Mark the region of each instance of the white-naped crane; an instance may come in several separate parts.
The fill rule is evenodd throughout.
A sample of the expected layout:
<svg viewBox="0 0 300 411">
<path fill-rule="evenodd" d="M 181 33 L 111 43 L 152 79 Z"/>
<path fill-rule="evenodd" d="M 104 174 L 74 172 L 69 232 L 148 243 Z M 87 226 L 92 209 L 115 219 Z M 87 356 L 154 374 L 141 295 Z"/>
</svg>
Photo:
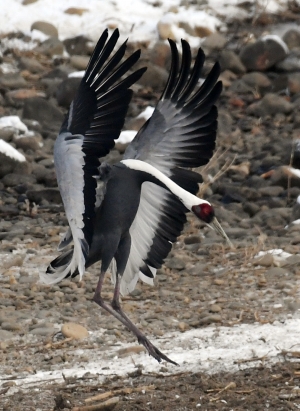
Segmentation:
<svg viewBox="0 0 300 411">
<path fill-rule="evenodd" d="M 129 87 L 141 77 L 143 68 L 121 79 L 139 58 L 139 52 L 135 52 L 124 62 L 120 64 L 126 48 L 126 42 L 108 59 L 118 39 L 117 29 L 109 39 L 107 31 L 102 34 L 91 58 L 77 94 L 72 104 L 55 143 L 54 157 L 58 183 L 70 227 L 58 248 L 63 253 L 52 261 L 46 272 L 41 274 L 41 279 L 48 284 L 55 283 L 67 277 L 79 275 L 81 280 L 86 268 L 101 260 L 101 271 L 93 300 L 131 330 L 154 358 L 176 364 L 156 348 L 122 311 L 118 297 L 133 291 L 139 278 L 152 285 L 157 270 L 163 263 L 186 222 L 186 213 L 191 210 L 199 219 L 212 226 L 228 241 L 227 237 L 214 215 L 214 211 L 210 203 L 197 197 L 198 183 L 202 181 L 201 176 L 189 169 L 206 164 L 212 156 L 215 145 L 217 125 L 217 109 L 214 105 L 223 87 L 218 79 L 220 71 L 219 63 L 215 64 L 200 87 L 198 83 L 205 58 L 203 51 L 199 49 L 193 68 L 190 45 L 182 39 L 182 56 L 180 65 L 178 51 L 175 43 L 169 39 L 172 56 L 170 74 L 165 88 L 152 116 L 141 129 L 126 150 L 122 161 L 112 166 L 104 163 L 100 164 L 98 160 L 110 151 L 121 130 L 132 94 Z M 105 274 L 110 269 L 115 288 L 111 306 L 102 299 L 101 292 Z M 72 249 L 63 250 L 73 241 Z"/>
</svg>

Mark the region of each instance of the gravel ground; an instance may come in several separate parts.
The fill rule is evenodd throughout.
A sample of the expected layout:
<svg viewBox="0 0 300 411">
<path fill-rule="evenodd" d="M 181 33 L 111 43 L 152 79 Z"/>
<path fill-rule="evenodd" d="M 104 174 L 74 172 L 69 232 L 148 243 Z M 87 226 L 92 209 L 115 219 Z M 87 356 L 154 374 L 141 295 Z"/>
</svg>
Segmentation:
<svg viewBox="0 0 300 411">
<path fill-rule="evenodd" d="M 56 248 L 66 225 L 66 219 L 56 191 L 52 159 L 53 144 L 57 128 L 40 128 L 25 116 L 29 102 L 18 97 L 1 81 L 1 115 L 18 114 L 27 123 L 30 130 L 35 129 L 35 139 L 20 142 L 2 131 L 0 136 L 11 142 L 27 156 L 27 165 L 10 166 L 9 173 L 0 168 L 1 216 L 0 335 L 0 408 L 4 410 L 87 410 L 86 406 L 95 402 L 85 400 L 100 393 L 109 393 L 103 399 L 119 397 L 105 409 L 126 410 L 263 410 L 299 410 L 299 353 L 295 347 L 279 356 L 277 364 L 269 364 L 265 358 L 241 361 L 241 370 L 236 372 L 194 373 L 177 370 L 169 374 L 164 364 L 158 365 L 155 373 L 142 366 L 144 356 L 132 335 L 120 324 L 101 310 L 91 301 L 99 272 L 99 264 L 90 268 L 82 282 L 66 280 L 51 287 L 39 283 L 38 275 L 56 255 Z M 217 155 L 208 168 L 202 171 L 206 184 L 202 187 L 205 197 L 215 205 L 217 216 L 235 246 L 230 250 L 214 232 L 189 216 L 188 224 L 156 278 L 155 288 L 140 283 L 132 294 L 123 298 L 123 307 L 132 319 L 150 337 L 158 340 L 169 332 L 184 332 L 208 327 L 233 326 L 240 324 L 270 324 L 300 317 L 299 225 L 289 225 L 292 218 L 294 204 L 300 191 L 298 179 L 288 178 L 284 168 L 290 164 L 293 141 L 300 133 L 299 101 L 300 89 L 294 88 L 289 96 L 282 93 L 292 72 L 285 66 L 276 66 L 263 73 L 271 85 L 264 90 L 260 79 L 256 78 L 255 91 L 245 88 L 248 72 L 238 72 L 240 65 L 230 66 L 232 60 L 213 49 L 208 60 L 209 65 L 217 58 L 225 59 L 222 75 L 224 90 L 219 103 L 220 118 Z M 89 350 L 98 349 L 102 353 L 131 342 L 134 349 L 122 353 L 131 365 L 137 353 L 139 366 L 125 376 L 110 375 L 104 382 L 99 376 L 88 372 L 80 377 L 66 377 L 64 382 L 19 385 L 18 380 L 39 373 L 74 367 L 79 363 L 89 363 Z M 134 100 L 131 106 L 127 128 L 131 128 L 133 120 L 139 110 L 156 101 L 160 91 L 143 86 L 136 87 Z M 258 36 L 265 31 L 264 22 L 237 31 L 235 24 L 230 28 L 228 50 L 239 50 L 250 29 Z M 70 322 L 81 325 L 92 334 L 99 331 L 98 338 L 77 340 L 68 338 L 61 331 L 62 325 Z M 54 97 L 40 74 L 35 76 L 29 67 L 20 77 L 27 80 L 26 86 L 47 94 L 47 101 L 52 101 Z M 66 62 L 50 59 L 41 52 L 35 56 L 45 70 L 54 69 Z M 287 253 L 283 259 L 268 255 L 259 260 L 256 256 L 260 251 L 280 249 Z M 12 64 L 21 57 L 33 58 L 30 52 L 16 52 L 10 49 L 5 57 Z M 110 300 L 113 289 L 107 278 L 104 297 Z M 65 109 L 56 102 L 55 109 L 58 123 Z M 266 96 L 268 90 L 273 92 L 272 105 Z M 110 157 L 116 159 L 121 155 L 115 149 Z M 282 16 L 274 25 L 287 22 Z M 22 195 L 30 200 L 26 204 Z M 43 149 L 38 145 L 43 140 Z M 217 176 L 212 183 L 211 176 Z"/>
</svg>

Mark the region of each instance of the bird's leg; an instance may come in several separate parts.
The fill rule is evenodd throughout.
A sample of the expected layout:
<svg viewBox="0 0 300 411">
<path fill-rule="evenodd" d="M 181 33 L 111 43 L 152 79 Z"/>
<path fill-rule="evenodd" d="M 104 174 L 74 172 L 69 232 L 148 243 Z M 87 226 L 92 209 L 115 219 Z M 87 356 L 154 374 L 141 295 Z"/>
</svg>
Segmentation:
<svg viewBox="0 0 300 411">
<path fill-rule="evenodd" d="M 119 299 L 120 293 L 120 276 L 118 273 L 116 276 L 116 282 L 115 286 L 113 299 L 111 305 L 116 315 L 114 316 L 117 318 L 122 317 L 123 321 L 120 321 L 131 331 L 132 331 L 137 338 L 139 343 L 143 345 L 147 350 L 151 356 L 153 356 L 160 363 L 162 359 L 175 365 L 179 365 L 170 359 L 154 346 L 147 338 L 132 322 L 126 315 L 123 311 L 121 307 Z M 125 325 L 124 320 L 126 323 Z"/>
<path fill-rule="evenodd" d="M 93 301 L 101 307 L 111 314 L 116 318 L 124 325 L 128 327 L 127 321 L 119 314 L 109 305 L 105 302 L 101 295 L 101 292 L 104 279 L 105 275 L 105 271 L 101 271 L 98 283 L 93 297 Z"/>
</svg>

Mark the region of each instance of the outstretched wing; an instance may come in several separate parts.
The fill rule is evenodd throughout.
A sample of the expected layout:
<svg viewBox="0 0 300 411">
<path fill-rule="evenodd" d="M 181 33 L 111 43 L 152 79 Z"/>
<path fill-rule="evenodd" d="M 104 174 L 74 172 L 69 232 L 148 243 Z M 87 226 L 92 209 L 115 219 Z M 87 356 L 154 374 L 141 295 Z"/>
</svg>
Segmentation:
<svg viewBox="0 0 300 411">
<path fill-rule="evenodd" d="M 96 192 L 97 182 L 95 178 L 98 174 L 99 158 L 104 156 L 114 147 L 114 140 L 118 138 L 121 131 L 132 95 L 131 85 L 139 79 L 145 70 L 144 68 L 136 71 L 122 79 L 137 61 L 140 55 L 140 51 L 136 51 L 121 64 L 126 48 L 126 42 L 110 57 L 119 37 L 119 33 L 116 29 L 108 40 L 108 30 L 105 30 L 99 40 L 91 57 L 75 98 L 63 123 L 54 148 L 54 159 L 58 183 L 63 201 L 71 232 L 67 234 L 60 246 L 60 250 L 73 239 L 74 243 L 74 251 L 70 261 L 60 265 L 61 259 L 57 258 L 55 264 L 50 264 L 47 271 L 48 275 L 44 275 L 42 279 L 48 283 L 57 282 L 77 269 L 81 277 L 84 272 L 85 264 L 93 234 L 93 221 L 95 216 Z"/>
<path fill-rule="evenodd" d="M 193 68 L 191 70 L 191 51 L 188 43 L 182 39 L 182 56 L 180 68 L 178 51 L 174 42 L 169 39 L 172 55 L 172 61 L 169 77 L 164 91 L 155 109 L 151 118 L 147 121 L 125 152 L 124 158 L 134 158 L 150 163 L 191 193 L 196 194 L 201 177 L 198 173 L 182 168 L 198 167 L 207 163 L 213 154 L 215 145 L 217 126 L 217 109 L 214 105 L 221 92 L 222 84 L 218 79 L 220 72 L 220 67 L 217 62 L 199 88 L 198 83 L 205 58 L 203 51 L 199 49 Z M 133 290 L 139 276 L 144 282 L 152 283 L 157 269 L 162 265 L 171 248 L 173 243 L 181 232 L 186 219 L 186 210 L 179 200 L 166 190 L 151 183 L 143 183 L 139 208 L 135 219 L 130 231 L 132 244 L 128 263 L 121 282 L 121 293 L 127 293 Z"/>
</svg>

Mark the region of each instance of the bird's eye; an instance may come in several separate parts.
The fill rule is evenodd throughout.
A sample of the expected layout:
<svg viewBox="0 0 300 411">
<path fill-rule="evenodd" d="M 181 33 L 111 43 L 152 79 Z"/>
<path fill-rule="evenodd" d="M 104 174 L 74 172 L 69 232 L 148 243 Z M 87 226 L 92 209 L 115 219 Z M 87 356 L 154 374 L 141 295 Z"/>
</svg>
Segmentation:
<svg viewBox="0 0 300 411">
<path fill-rule="evenodd" d="M 208 223 L 209 224 L 213 219 L 215 215 L 213 207 L 209 204 L 208 203 L 205 203 L 193 206 L 192 205 L 192 210 L 197 217 L 206 223 Z"/>
</svg>

